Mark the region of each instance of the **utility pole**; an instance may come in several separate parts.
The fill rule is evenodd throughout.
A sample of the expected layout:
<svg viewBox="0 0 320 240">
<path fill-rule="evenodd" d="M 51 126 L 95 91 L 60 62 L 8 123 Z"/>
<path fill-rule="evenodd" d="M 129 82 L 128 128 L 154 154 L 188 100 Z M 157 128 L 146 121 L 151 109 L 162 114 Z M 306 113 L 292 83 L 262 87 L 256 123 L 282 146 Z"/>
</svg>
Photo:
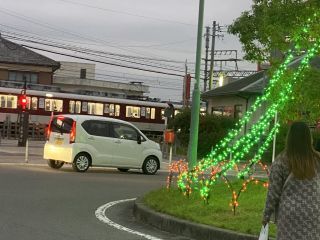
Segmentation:
<svg viewBox="0 0 320 240">
<path fill-rule="evenodd" d="M 212 35 L 212 39 L 211 54 L 210 70 L 209 83 L 209 90 L 213 89 L 212 88 L 213 78 L 214 62 L 214 57 L 215 45 L 216 29 L 216 21 L 213 21 Z"/>
<path fill-rule="evenodd" d="M 205 93 L 207 89 L 208 73 L 208 64 L 209 60 L 208 58 L 209 50 L 209 46 L 210 38 L 209 40 L 210 34 L 210 27 L 208 26 L 206 27 L 205 42 L 205 50 L 206 48 L 205 55 L 205 60 L 204 58 L 205 63 L 204 78 L 204 91 Z"/>
<path fill-rule="evenodd" d="M 199 126 L 200 104 L 200 91 L 199 87 L 200 77 L 201 55 L 202 43 L 202 30 L 203 26 L 204 4 L 204 0 L 199 0 L 199 10 L 198 25 L 197 44 L 196 57 L 195 78 L 196 82 L 195 82 L 192 99 L 191 120 L 190 131 L 190 135 L 188 149 L 188 166 L 190 170 L 196 165 L 197 161 L 198 134 Z"/>
<path fill-rule="evenodd" d="M 188 99 L 187 95 L 188 97 L 187 90 L 187 79 L 188 71 L 187 60 L 186 58 L 185 65 L 185 75 L 183 79 L 183 106 L 184 108 L 188 107 L 189 103 L 187 97 Z M 190 94 L 189 95 L 190 97 Z"/>
</svg>

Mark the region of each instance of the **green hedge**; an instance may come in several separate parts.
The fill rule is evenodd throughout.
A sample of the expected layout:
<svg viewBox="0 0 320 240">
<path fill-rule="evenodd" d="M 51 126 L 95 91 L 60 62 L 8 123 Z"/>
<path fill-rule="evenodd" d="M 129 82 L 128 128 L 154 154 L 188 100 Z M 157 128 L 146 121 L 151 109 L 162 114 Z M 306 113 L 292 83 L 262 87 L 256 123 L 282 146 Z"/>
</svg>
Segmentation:
<svg viewBox="0 0 320 240">
<path fill-rule="evenodd" d="M 202 158 L 217 144 L 219 140 L 223 139 L 226 135 L 229 129 L 233 128 L 235 122 L 233 118 L 211 115 L 200 115 L 199 127 L 198 150 L 198 158 Z M 181 113 L 177 114 L 173 120 L 169 123 L 169 127 L 174 129 L 180 142 L 182 151 L 186 155 L 189 141 L 191 112 L 190 109 L 184 109 Z"/>
</svg>

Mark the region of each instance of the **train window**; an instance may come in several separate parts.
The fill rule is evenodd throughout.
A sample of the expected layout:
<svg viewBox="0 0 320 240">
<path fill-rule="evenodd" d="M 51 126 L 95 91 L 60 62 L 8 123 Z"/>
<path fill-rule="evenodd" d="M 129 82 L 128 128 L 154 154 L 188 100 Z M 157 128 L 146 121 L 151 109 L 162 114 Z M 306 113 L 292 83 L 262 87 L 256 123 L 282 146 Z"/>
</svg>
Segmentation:
<svg viewBox="0 0 320 240">
<path fill-rule="evenodd" d="M 114 104 L 110 104 L 109 107 L 109 116 L 114 116 L 114 112 L 115 108 L 114 109 Z"/>
<path fill-rule="evenodd" d="M 155 119 L 155 108 L 151 108 L 151 119 Z"/>
<path fill-rule="evenodd" d="M 7 95 L 0 95 L 0 107 L 3 108 L 17 108 L 17 96 Z"/>
<path fill-rule="evenodd" d="M 165 115 L 164 117 L 165 110 L 163 109 L 161 109 L 161 119 L 164 120 L 165 120 Z"/>
<path fill-rule="evenodd" d="M 81 113 L 81 101 L 76 101 L 75 108 L 75 113 Z"/>
<path fill-rule="evenodd" d="M 30 98 L 32 97 L 27 97 L 27 109 L 36 110 L 37 110 L 38 106 L 38 99 L 39 98 L 35 97 Z"/>
<path fill-rule="evenodd" d="M 146 118 L 149 119 L 155 119 L 155 108 L 146 108 Z"/>
<path fill-rule="evenodd" d="M 88 103 L 86 102 L 82 102 L 82 110 L 83 112 L 87 112 L 88 108 Z"/>
<path fill-rule="evenodd" d="M 110 110 L 109 109 L 109 104 L 105 104 L 104 109 L 104 113 L 109 114 Z"/>
<path fill-rule="evenodd" d="M 45 99 L 45 111 L 58 112 L 62 112 L 63 108 L 63 101 L 59 99 Z"/>
<path fill-rule="evenodd" d="M 103 115 L 103 105 L 102 103 L 98 103 L 88 102 L 88 114 L 99 115 Z"/>
<path fill-rule="evenodd" d="M 147 116 L 146 109 L 148 112 L 148 108 L 144 107 L 141 107 L 140 115 L 141 117 L 145 117 L 148 118 Z"/>
<path fill-rule="evenodd" d="M 81 113 L 81 101 L 75 101 L 71 100 L 70 102 L 69 100 L 69 112 L 72 113 Z"/>
<path fill-rule="evenodd" d="M 136 118 L 140 118 L 140 107 L 126 106 L 126 117 Z"/>
<path fill-rule="evenodd" d="M 120 105 L 115 105 L 115 116 L 120 116 Z"/>
<path fill-rule="evenodd" d="M 69 101 L 69 113 L 74 113 L 75 112 L 74 109 L 75 105 L 75 101 Z"/>
</svg>

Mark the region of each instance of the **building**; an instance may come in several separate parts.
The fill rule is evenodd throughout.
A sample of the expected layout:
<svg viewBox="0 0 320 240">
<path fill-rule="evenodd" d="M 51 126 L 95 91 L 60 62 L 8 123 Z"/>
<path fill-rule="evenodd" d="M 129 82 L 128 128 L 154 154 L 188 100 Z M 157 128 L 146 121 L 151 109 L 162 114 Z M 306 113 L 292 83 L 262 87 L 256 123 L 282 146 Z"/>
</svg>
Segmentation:
<svg viewBox="0 0 320 240">
<path fill-rule="evenodd" d="M 38 91 L 42 87 L 52 85 L 53 81 L 53 73 L 60 67 L 60 63 L 42 55 L 28 49 L 20 45 L 5 39 L 0 36 L 0 86 L 9 87 L 22 88 L 25 81 L 29 86 L 34 85 L 38 85 Z"/>
<path fill-rule="evenodd" d="M 207 114 L 214 114 L 238 118 L 242 117 L 245 112 L 253 105 L 256 100 L 257 96 L 262 95 L 269 81 L 269 76 L 267 75 L 267 71 L 260 71 L 250 76 L 234 81 L 222 86 L 206 92 L 202 94 L 202 99 L 207 102 Z M 266 105 L 261 105 L 263 106 L 259 108 L 254 112 L 252 120 L 246 127 L 248 130 L 252 124 L 257 121 L 260 117 L 266 110 Z M 299 66 L 304 55 L 298 57 L 290 63 L 289 62 L 288 67 L 294 69 Z M 316 57 L 309 63 L 315 68 L 320 69 L 320 57 Z"/>
<path fill-rule="evenodd" d="M 65 91 L 80 94 L 111 97 L 118 98 L 137 98 L 142 97 L 145 93 L 149 93 L 149 86 L 144 85 L 140 82 L 123 83 L 111 81 L 97 80 L 96 75 L 95 64 L 90 63 L 86 63 L 70 62 L 60 61 L 61 66 L 59 70 L 55 72 L 53 79 L 53 84 L 58 87 Z"/>
<path fill-rule="evenodd" d="M 261 71 L 254 74 L 244 78 L 238 80 L 232 81 L 222 86 L 206 92 L 202 94 L 202 99 L 207 102 L 207 113 L 233 117 L 237 118 L 241 117 L 246 110 L 253 104 L 257 96 L 261 94 L 268 81 L 266 76 L 265 71 Z"/>
</svg>

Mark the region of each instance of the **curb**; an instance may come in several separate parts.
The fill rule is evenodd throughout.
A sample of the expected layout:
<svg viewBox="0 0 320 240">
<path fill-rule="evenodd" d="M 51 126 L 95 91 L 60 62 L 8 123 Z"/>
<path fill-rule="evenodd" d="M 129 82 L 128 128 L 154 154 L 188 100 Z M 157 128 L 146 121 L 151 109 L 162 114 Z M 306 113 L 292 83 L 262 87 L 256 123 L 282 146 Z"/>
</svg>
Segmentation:
<svg viewBox="0 0 320 240">
<path fill-rule="evenodd" d="M 147 207 L 143 202 L 141 196 L 135 200 L 133 211 L 135 218 L 141 221 L 149 224 L 161 230 L 199 240 L 257 240 L 258 236 L 240 233 L 233 231 L 210 226 L 202 224 L 194 223 L 189 221 L 176 218 L 172 216 L 157 212 Z"/>
</svg>

